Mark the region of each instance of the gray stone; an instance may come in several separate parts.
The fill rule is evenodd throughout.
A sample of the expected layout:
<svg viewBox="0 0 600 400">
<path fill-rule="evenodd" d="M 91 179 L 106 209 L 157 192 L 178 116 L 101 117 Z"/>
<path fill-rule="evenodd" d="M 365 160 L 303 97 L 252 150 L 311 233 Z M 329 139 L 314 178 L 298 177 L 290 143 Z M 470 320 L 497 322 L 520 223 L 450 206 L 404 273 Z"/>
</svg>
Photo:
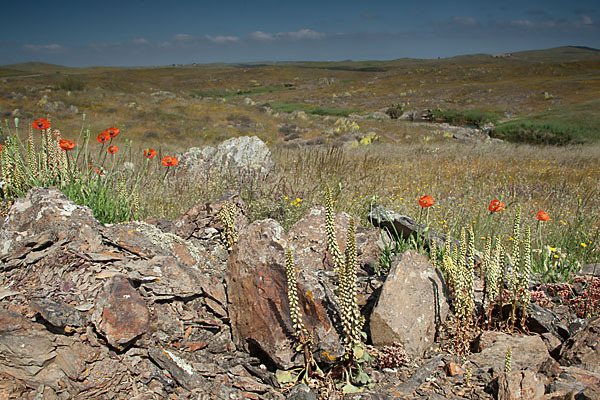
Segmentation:
<svg viewBox="0 0 600 400">
<path fill-rule="evenodd" d="M 250 176 L 264 177 L 269 174 L 276 168 L 270 151 L 264 142 L 255 136 L 250 137 L 244 136 L 227 140 L 215 147 L 206 146 L 198 148 L 190 148 L 185 152 L 177 156 L 179 163 L 178 168 L 183 169 L 193 174 L 224 173 L 246 174 Z"/>
<path fill-rule="evenodd" d="M 381 294 L 370 318 L 371 337 L 374 345 L 391 345 L 396 342 L 403 344 L 406 352 L 411 358 L 421 358 L 424 353 L 434 342 L 437 328 L 446 318 L 449 308 L 447 297 L 447 291 L 438 271 L 421 255 L 415 251 L 410 250 L 398 256 L 392 263 L 391 269 L 382 289 Z"/>
<path fill-rule="evenodd" d="M 291 391 L 287 395 L 286 400 L 317 400 L 317 398 L 310 388 L 305 384 L 299 384 L 294 386 Z"/>
<path fill-rule="evenodd" d="M 517 370 L 529 368 L 534 371 L 538 371 L 540 367 L 550 356 L 550 355 L 543 340 L 538 335 L 530 336 L 512 336 L 505 333 L 492 331 L 484 331 L 476 340 L 473 346 L 473 351 L 477 351 L 468 357 L 469 361 L 478 367 L 488 369 L 493 369 L 495 376 L 504 371 L 505 359 L 506 353 L 509 346 L 511 347 L 512 357 L 512 369 Z"/>
</svg>

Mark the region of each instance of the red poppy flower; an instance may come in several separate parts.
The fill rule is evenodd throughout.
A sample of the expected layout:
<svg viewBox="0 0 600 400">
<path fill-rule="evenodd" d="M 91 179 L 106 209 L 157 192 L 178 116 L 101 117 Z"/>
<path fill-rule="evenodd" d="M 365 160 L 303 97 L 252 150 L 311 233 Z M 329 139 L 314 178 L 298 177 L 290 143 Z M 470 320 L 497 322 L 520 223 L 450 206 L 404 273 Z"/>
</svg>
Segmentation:
<svg viewBox="0 0 600 400">
<path fill-rule="evenodd" d="M 75 146 L 75 142 L 68 140 L 64 139 L 60 139 L 59 141 L 59 145 L 61 149 L 65 151 L 69 151 L 73 149 Z"/>
<path fill-rule="evenodd" d="M 536 218 L 540 221 L 547 221 L 551 218 L 550 217 L 547 213 L 542 210 L 541 210 L 537 213 Z"/>
<path fill-rule="evenodd" d="M 105 143 L 109 141 L 110 137 L 106 132 L 101 132 L 97 137 L 97 141 L 100 143 Z"/>
<path fill-rule="evenodd" d="M 0 145 L 0 153 L 2 151 L 4 146 L 2 145 Z"/>
<path fill-rule="evenodd" d="M 425 195 L 419 199 L 419 205 L 423 207 L 423 208 L 427 208 L 434 205 L 435 204 L 434 200 L 431 196 Z"/>
<path fill-rule="evenodd" d="M 119 134 L 120 130 L 120 129 L 115 127 L 111 127 L 104 131 L 103 133 L 106 133 L 109 137 L 113 138 L 117 136 Z"/>
<path fill-rule="evenodd" d="M 118 150 L 119 149 L 118 146 L 116 146 L 112 145 L 108 147 L 107 152 L 111 154 L 115 154 Z"/>
<path fill-rule="evenodd" d="M 170 167 L 174 166 L 178 164 L 178 159 L 175 157 L 167 156 L 163 158 L 162 163 L 165 167 Z"/>
<path fill-rule="evenodd" d="M 148 148 L 143 151 L 144 156 L 148 158 L 148 159 L 152 159 L 157 153 L 154 149 Z"/>
<path fill-rule="evenodd" d="M 505 206 L 505 204 L 501 201 L 496 199 L 491 201 L 489 207 L 488 206 L 489 211 L 493 212 L 497 212 L 503 210 Z"/>
<path fill-rule="evenodd" d="M 100 169 L 96 168 L 95 170 L 95 174 L 96 173 L 100 175 L 104 175 L 104 171 Z"/>
<path fill-rule="evenodd" d="M 47 119 L 43 118 L 38 119 L 34 120 L 33 124 L 32 124 L 35 129 L 44 130 L 49 128 L 50 127 L 50 123 Z"/>
</svg>

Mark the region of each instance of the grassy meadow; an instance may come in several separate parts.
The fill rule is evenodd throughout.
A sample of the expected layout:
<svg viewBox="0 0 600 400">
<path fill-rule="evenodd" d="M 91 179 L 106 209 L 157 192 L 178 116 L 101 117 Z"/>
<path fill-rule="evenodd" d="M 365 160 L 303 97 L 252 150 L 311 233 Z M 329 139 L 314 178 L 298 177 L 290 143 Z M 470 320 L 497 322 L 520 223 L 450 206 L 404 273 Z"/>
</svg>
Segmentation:
<svg viewBox="0 0 600 400">
<path fill-rule="evenodd" d="M 110 177 L 125 162 L 133 162 L 139 172 L 120 175 L 109 185 L 90 172 L 82 173 L 111 197 L 117 190 L 135 192 L 136 218 L 173 218 L 199 202 L 215 200 L 228 190 L 238 190 L 248 204 L 251 219 L 273 217 L 287 229 L 311 207 L 324 204 L 325 185 L 332 187 L 336 208 L 359 216 L 364 226 L 370 205 L 380 204 L 428 223 L 432 228 L 458 236 L 462 227 L 473 225 L 481 250 L 488 237 L 499 234 L 510 245 L 513 217 L 519 204 L 522 209 L 522 223 L 530 226 L 537 269 L 551 279 L 565 279 L 582 264 L 600 262 L 600 51 L 569 47 L 548 50 L 517 53 L 507 58 L 477 55 L 438 60 L 405 59 L 373 62 L 188 65 L 150 68 L 73 68 L 33 63 L 0 67 L 0 104 L 4 135 L 15 136 L 14 117 L 20 118 L 19 137 L 24 144 L 32 120 L 47 116 L 65 139 L 76 141 L 78 150 L 84 148 L 85 136 L 89 132 L 87 150 L 97 168 L 100 163 Z M 279 169 L 265 179 L 230 174 L 225 171 L 209 171 L 191 181 L 183 171 L 161 165 L 163 156 L 177 154 L 192 146 L 206 145 L 243 135 L 256 135 L 269 145 Z M 437 120 L 476 126 L 491 121 L 497 126 L 494 134 L 505 142 L 470 143 L 455 140 L 438 125 L 372 117 L 393 104 L 402 104 L 405 110 L 432 109 Z M 96 142 L 96 135 L 113 125 L 121 130 L 111 143 L 121 148 L 115 156 L 103 157 L 104 146 Z M 302 140 L 320 140 L 320 146 L 290 146 L 285 138 L 291 129 Z M 332 134 L 350 114 L 356 115 L 353 129 Z M 417 200 L 425 194 L 434 197 L 435 205 L 424 211 Z M 507 204 L 504 210 L 492 214 L 487 207 L 496 198 Z M 142 150 L 151 147 L 159 152 L 153 160 L 144 158 Z M 535 215 L 542 209 L 550 215 L 550 221 L 539 222 Z M 114 207 L 118 203 L 104 202 L 101 207 Z M 343 134 L 352 135 L 352 140 L 341 141 Z M 358 141 L 363 136 L 377 140 Z"/>
</svg>

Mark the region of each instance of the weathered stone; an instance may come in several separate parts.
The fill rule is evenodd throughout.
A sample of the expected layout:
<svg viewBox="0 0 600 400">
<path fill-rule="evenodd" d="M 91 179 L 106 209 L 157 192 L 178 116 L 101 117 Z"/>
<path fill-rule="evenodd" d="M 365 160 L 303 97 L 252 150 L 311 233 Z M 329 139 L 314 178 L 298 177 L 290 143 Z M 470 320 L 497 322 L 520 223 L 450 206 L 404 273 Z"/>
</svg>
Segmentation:
<svg viewBox="0 0 600 400">
<path fill-rule="evenodd" d="M 18 314 L 0 309 L 0 376 L 6 374 L 26 383 L 29 387 L 37 387 L 42 384 L 57 389 L 62 385 L 66 385 L 67 378 L 59 366 L 53 361 L 57 358 L 56 344 L 53 335 L 46 331 L 42 325 L 33 323 Z M 70 339 L 65 339 L 66 345 L 71 343 Z"/>
<path fill-rule="evenodd" d="M 436 335 L 436 330 L 445 319 L 449 309 L 447 298 L 447 291 L 438 271 L 421 255 L 415 251 L 410 250 L 398 256 L 393 262 L 388 276 L 383 286 L 378 302 L 374 309 L 370 319 L 371 337 L 374 345 L 391 345 L 396 342 L 403 344 L 405 350 L 411 358 L 420 358 L 433 343 Z"/>
<path fill-rule="evenodd" d="M 103 334 L 110 345 L 120 348 L 124 347 L 141 335 L 147 330 L 149 322 L 149 311 L 144 301 L 134 288 L 132 287 L 124 276 L 116 275 L 109 280 L 97 297 L 94 311 L 92 318 L 97 330 Z"/>
<path fill-rule="evenodd" d="M 470 362 L 481 368 L 493 369 L 493 375 L 499 375 L 504 369 L 506 352 L 508 347 L 511 346 L 512 358 L 512 367 L 514 371 L 518 370 L 528 368 L 534 371 L 538 371 L 543 362 L 547 360 L 550 356 L 546 347 L 542 339 L 538 336 L 512 336 L 504 333 L 492 331 L 485 331 L 479 335 L 474 344 L 472 350 L 476 352 L 468 357 Z"/>
<path fill-rule="evenodd" d="M 330 263 L 323 261 L 327 259 L 327 242 L 325 220 L 325 208 L 317 207 L 309 210 L 307 214 L 292 226 L 288 234 L 289 241 L 293 244 L 296 263 L 303 266 L 303 270 L 312 271 L 326 269 L 332 270 Z M 356 233 L 357 258 L 360 266 L 375 265 L 381 252 L 378 230 L 358 227 Z M 338 213 L 334 218 L 336 238 L 342 250 L 345 244 L 348 225 L 352 217 L 357 223 L 359 219 L 346 213 Z"/>
<path fill-rule="evenodd" d="M 450 240 L 452 244 L 459 246 L 459 241 L 451 236 L 438 232 L 428 227 L 409 216 L 403 215 L 382 206 L 376 207 L 372 207 L 369 213 L 368 218 L 373 225 L 387 230 L 391 235 L 407 239 L 412 236 L 429 243 L 435 241 L 438 248 L 442 248 L 447 240 Z M 475 251 L 475 260 L 479 261 L 483 255 L 480 251 Z"/>
<path fill-rule="evenodd" d="M 87 322 L 85 315 L 77 310 L 73 307 L 63 302 L 57 302 L 50 299 L 36 299 L 31 302 L 31 306 L 33 310 L 40 314 L 41 317 L 53 326 L 57 328 L 63 329 L 67 326 L 79 327 L 84 326 Z"/>
<path fill-rule="evenodd" d="M 461 366 L 454 362 L 450 362 L 445 365 L 446 374 L 449 375 L 447 376 L 453 377 L 457 375 L 463 375 L 465 371 L 464 370 Z"/>
<path fill-rule="evenodd" d="M 533 372 L 529 370 L 525 370 L 521 371 L 517 371 L 501 374 L 498 378 L 498 387 L 497 400 L 520 400 L 524 399 L 533 400 L 538 400 L 544 398 L 545 387 L 542 379 Z"/>
<path fill-rule="evenodd" d="M 180 237 L 171 233 L 165 233 L 155 226 L 142 222 L 130 222 L 114 225 L 106 228 L 103 234 L 104 240 L 116 246 L 144 259 L 149 259 L 157 255 L 170 256 L 176 257 L 178 261 L 187 266 L 197 266 L 210 257 L 207 253 L 200 250 L 190 243 L 184 240 Z"/>
<path fill-rule="evenodd" d="M 252 223 L 239 233 L 238 245 L 233 249 L 229 260 L 227 274 L 227 292 L 229 303 L 229 315 L 231 319 L 234 342 L 241 348 L 264 355 L 279 368 L 286 369 L 302 363 L 298 353 L 294 349 L 293 330 L 289 312 L 284 252 L 288 245 L 283 229 L 276 221 L 270 219 Z M 343 354 L 343 348 L 325 307 L 318 294 L 308 292 L 299 279 L 299 302 L 305 326 L 314 333 L 315 353 L 322 357 L 323 352 L 336 359 Z M 326 292 L 323 287 L 320 292 Z"/>
<path fill-rule="evenodd" d="M 246 174 L 254 176 L 264 177 L 269 174 L 276 168 L 270 151 L 264 142 L 255 136 L 250 137 L 246 136 L 233 138 L 220 143 L 216 148 L 208 146 L 197 148 L 190 148 L 184 153 L 176 155 L 180 162 L 178 167 L 193 174 L 198 173 L 206 174 L 207 172 L 218 173 L 225 173 Z"/>
<path fill-rule="evenodd" d="M 298 384 L 293 387 L 291 391 L 287 395 L 286 400 L 317 400 L 317 398 L 310 388 L 305 384 Z"/>
<path fill-rule="evenodd" d="M 196 372 L 194 368 L 183 356 L 184 355 L 175 351 L 161 348 L 154 348 L 149 350 L 149 357 L 162 368 L 167 370 L 173 378 L 182 386 L 188 390 L 192 390 L 202 385 L 203 381 L 202 376 Z"/>
<path fill-rule="evenodd" d="M 560 356 L 560 364 L 570 366 L 580 366 L 583 368 L 596 373 L 600 373 L 600 317 L 597 317 L 588 323 L 586 327 L 582 329 L 567 341 L 563 345 Z"/>
<path fill-rule="evenodd" d="M 129 272 L 130 279 L 141 281 L 143 287 L 155 296 L 161 298 L 169 298 L 173 297 L 186 298 L 196 295 L 200 295 L 204 293 L 203 287 L 210 286 L 211 282 L 209 277 L 195 268 L 187 266 L 179 261 L 176 257 L 170 256 L 155 256 L 149 260 L 134 260 L 128 263 L 125 267 Z"/>
<path fill-rule="evenodd" d="M 248 224 L 247 211 L 247 207 L 238 194 L 230 192 L 225 195 L 218 201 L 210 203 L 201 203 L 194 206 L 184 214 L 175 219 L 169 228 L 171 232 L 186 240 L 194 240 L 200 243 L 200 247 L 211 248 L 221 241 L 220 233 L 223 229 L 223 225 L 217 215 L 226 202 L 235 204 L 237 209 L 234 224 L 235 229 L 239 232 L 240 229 Z"/>
<path fill-rule="evenodd" d="M 408 380 L 398 385 L 391 390 L 391 394 L 402 396 L 402 397 L 411 396 L 434 372 L 443 365 L 442 361 L 443 355 L 438 355 L 421 366 L 419 368 Z"/>
<path fill-rule="evenodd" d="M 555 336 L 560 337 L 565 340 L 570 336 L 569 329 L 561 322 L 559 317 L 555 313 L 548 309 L 542 307 L 535 303 L 530 303 L 529 308 L 528 317 L 526 323 L 527 328 L 531 332 L 543 334 L 544 333 L 551 333 Z"/>
<path fill-rule="evenodd" d="M 94 219 L 92 212 L 88 207 L 77 205 L 71 201 L 61 192 L 54 188 L 35 188 L 31 189 L 25 197 L 16 199 L 7 216 L 0 230 L 0 257 L 4 257 L 9 253 L 20 247 L 37 235 L 36 243 L 30 245 L 31 247 L 38 246 L 42 243 L 47 246 L 55 242 L 76 241 L 73 245 L 80 251 L 97 251 L 102 242 L 99 233 L 102 225 Z"/>
<path fill-rule="evenodd" d="M 594 389 L 600 388 L 600 373 L 596 373 L 573 366 L 565 367 L 564 366 L 559 368 L 558 376 L 552 381 L 548 387 L 548 391 L 553 396 L 564 396 L 573 395 L 573 399 L 586 398 L 579 396 L 590 387 L 592 393 Z"/>
</svg>

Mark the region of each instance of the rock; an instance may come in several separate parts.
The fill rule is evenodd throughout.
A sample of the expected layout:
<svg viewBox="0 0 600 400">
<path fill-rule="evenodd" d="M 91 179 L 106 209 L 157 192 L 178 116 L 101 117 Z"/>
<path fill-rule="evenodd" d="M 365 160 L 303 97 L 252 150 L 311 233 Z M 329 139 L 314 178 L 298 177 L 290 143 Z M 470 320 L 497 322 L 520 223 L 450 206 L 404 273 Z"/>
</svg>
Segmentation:
<svg viewBox="0 0 600 400">
<path fill-rule="evenodd" d="M 551 394 L 553 399 L 559 396 L 564 396 L 567 398 L 586 399 L 582 394 L 586 392 L 591 393 L 600 389 L 600 374 L 584 370 L 580 368 L 572 366 L 568 367 L 559 367 L 558 375 L 547 387 L 547 393 Z M 597 400 L 600 397 L 590 397 Z"/>
<path fill-rule="evenodd" d="M 418 222 L 411 217 L 397 213 L 382 206 L 372 207 L 369 213 L 368 218 L 373 225 L 387 230 L 391 235 L 407 239 L 411 236 L 418 234 L 420 238 L 429 242 L 434 239 L 438 248 L 443 248 L 448 236 L 432 229 L 428 229 L 425 225 Z M 458 240 L 452 237 L 449 237 L 453 244 L 459 245 Z"/>
<path fill-rule="evenodd" d="M 447 297 L 447 290 L 437 270 L 428 263 L 427 259 L 415 251 L 409 250 L 398 256 L 393 262 L 388 276 L 384 284 L 378 301 L 374 309 L 370 319 L 371 338 L 374 345 L 391 345 L 395 342 L 403 344 L 406 352 L 411 358 L 420 358 L 429 347 L 433 345 L 437 329 L 446 318 L 449 308 Z"/>
<path fill-rule="evenodd" d="M 478 337 L 472 346 L 472 351 L 477 352 L 468 357 L 468 360 L 480 368 L 493 369 L 494 375 L 498 375 L 504 371 L 505 358 L 507 349 L 510 346 L 512 350 L 512 370 L 518 370 L 528 368 L 537 372 L 544 361 L 546 361 L 550 356 L 546 347 L 542 339 L 538 335 L 530 336 L 512 336 L 501 332 L 489 331 L 484 331 Z"/>
<path fill-rule="evenodd" d="M 216 202 L 198 204 L 194 206 L 184 214 L 175 219 L 168 229 L 168 231 L 173 233 L 185 240 L 194 243 L 198 248 L 208 250 L 214 258 L 215 257 L 225 265 L 227 252 L 219 253 L 217 250 L 225 247 L 221 237 L 221 233 L 225 228 L 217 215 L 226 203 L 231 203 L 235 204 L 237 210 L 234 222 L 234 227 L 237 233 L 248 224 L 247 209 L 246 205 L 237 193 L 229 192 Z M 214 262 L 210 264 L 211 269 L 218 268 L 223 268 L 220 263 Z"/>
<path fill-rule="evenodd" d="M 38 313 L 39 313 L 42 318 L 56 328 L 63 329 L 68 326 L 77 327 L 81 327 L 87 324 L 86 316 L 71 306 L 61 301 L 57 302 L 50 299 L 39 298 L 31 301 L 31 308 Z"/>
<path fill-rule="evenodd" d="M 561 365 L 572 366 L 579 366 L 592 372 L 600 373 L 600 317 L 597 317 L 588 323 L 586 327 L 582 329 L 563 344 L 560 355 L 560 360 Z"/>
<path fill-rule="evenodd" d="M 438 355 L 424 364 L 406 381 L 398 385 L 391 390 L 391 393 L 395 395 L 401 396 L 401 398 L 409 397 L 428 379 L 429 379 L 436 370 L 443 365 L 442 359 L 444 355 Z"/>
<path fill-rule="evenodd" d="M 297 265 L 301 265 L 303 269 L 313 271 L 327 269 L 332 270 L 333 266 L 329 263 L 323 263 L 328 256 L 325 221 L 325 210 L 322 206 L 310 209 L 299 221 L 290 228 L 288 237 L 294 248 L 294 257 Z M 359 264 L 365 269 L 372 269 L 377 262 L 381 252 L 379 232 L 375 229 L 369 229 L 358 227 L 356 233 L 357 256 Z M 358 218 L 342 212 L 334 216 L 336 238 L 343 249 L 345 243 L 348 225 L 351 218 L 358 222 Z"/>
<path fill-rule="evenodd" d="M 192 390 L 201 386 L 203 381 L 202 376 L 196 372 L 194 367 L 183 357 L 183 355 L 173 350 L 161 348 L 154 348 L 149 350 L 148 356 L 162 368 L 166 369 L 175 380 L 182 386 L 188 390 Z"/>
<path fill-rule="evenodd" d="M 529 308 L 528 317 L 526 323 L 527 328 L 530 332 L 542 334 L 547 333 L 551 333 L 556 337 L 562 338 L 562 340 L 566 340 L 570 335 L 569 329 L 560 321 L 560 317 L 550 310 L 546 308 L 542 307 L 535 303 L 530 303 Z"/>
<path fill-rule="evenodd" d="M 34 387 L 42 384 L 58 388 L 58 382 L 62 380 L 64 376 L 59 368 L 52 362 L 56 356 L 56 346 L 51 335 L 46 332 L 41 325 L 32 323 L 20 315 L 0 309 L 0 355 L 0 374 L 8 374 Z"/>
<path fill-rule="evenodd" d="M 265 177 L 275 170 L 275 165 L 270 151 L 264 142 L 255 136 L 250 137 L 244 136 L 227 140 L 215 147 L 206 146 L 198 148 L 191 148 L 182 154 L 176 155 L 179 160 L 178 168 L 193 174 L 212 174 L 216 173 L 227 174 L 242 174 L 249 177 Z"/>
<path fill-rule="evenodd" d="M 132 280 L 140 281 L 143 288 L 156 297 L 164 299 L 176 297 L 179 298 L 187 298 L 204 293 L 204 288 L 211 288 L 207 290 L 214 290 L 209 286 L 223 284 L 212 281 L 210 277 L 197 269 L 188 266 L 182 263 L 176 258 L 172 256 L 155 256 L 149 260 L 135 260 L 131 261 L 125 265 L 125 269 Z"/>
<path fill-rule="evenodd" d="M 545 387 L 542 379 L 533 372 L 529 370 L 525 370 L 523 371 L 516 371 L 508 373 L 509 374 L 503 373 L 498 377 L 498 387 L 497 400 L 520 400 L 524 399 L 533 400 L 544 399 Z"/>
<path fill-rule="evenodd" d="M 100 230 L 102 225 L 94 219 L 92 211 L 88 207 L 77 205 L 71 201 L 61 192 L 54 188 L 36 188 L 31 189 L 25 197 L 16 199 L 5 220 L 0 231 L 0 259 L 6 260 L 10 257 L 10 253 L 18 250 L 23 247 L 34 247 L 39 243 L 31 243 L 31 237 L 46 238 L 43 248 L 50 247 L 53 243 L 64 242 L 74 242 L 71 246 L 81 252 L 92 251 L 97 251 L 101 244 Z"/>
<path fill-rule="evenodd" d="M 453 377 L 457 375 L 464 375 L 465 371 L 464 370 L 461 366 L 454 362 L 450 362 L 445 365 L 445 369 L 448 376 Z"/>
<path fill-rule="evenodd" d="M 286 400 L 317 400 L 317 398 L 310 388 L 305 384 L 298 384 L 293 387 L 291 391 L 287 395 Z"/>
<path fill-rule="evenodd" d="M 116 275 L 109 280 L 105 285 L 103 290 L 98 296 L 92 318 L 92 320 L 97 330 L 105 336 L 109 344 L 120 349 L 126 346 L 141 335 L 147 331 L 149 322 L 149 311 L 144 301 L 134 288 L 132 287 L 124 276 Z"/>
<path fill-rule="evenodd" d="M 227 272 L 227 293 L 229 304 L 228 309 L 232 327 L 233 339 L 237 346 L 265 358 L 280 369 L 287 369 L 302 364 L 301 356 L 294 349 L 293 331 L 288 302 L 284 252 L 288 245 L 283 229 L 276 221 L 269 219 L 255 222 L 239 231 L 238 245 L 231 252 Z M 310 276 L 306 279 L 314 282 L 313 290 L 299 282 L 299 302 L 306 328 L 314 333 L 315 355 L 319 358 L 326 356 L 337 358 L 343 355 L 343 348 L 333 324 L 328 315 L 329 311 L 321 299 L 326 290 Z"/>
<path fill-rule="evenodd" d="M 199 266 L 206 263 L 210 259 L 210 255 L 178 236 L 171 233 L 165 233 L 155 226 L 142 222 L 131 222 L 112 225 L 106 228 L 103 233 L 104 241 L 144 259 L 150 259 L 157 255 L 168 256 L 175 256 L 179 262 L 187 266 Z"/>
<path fill-rule="evenodd" d="M 558 354 L 556 353 L 560 351 L 560 347 L 562 344 L 561 340 L 554 335 L 553 333 L 548 332 L 540 335 L 540 336 L 546 345 L 547 348 L 550 354 L 553 355 Z"/>
</svg>

